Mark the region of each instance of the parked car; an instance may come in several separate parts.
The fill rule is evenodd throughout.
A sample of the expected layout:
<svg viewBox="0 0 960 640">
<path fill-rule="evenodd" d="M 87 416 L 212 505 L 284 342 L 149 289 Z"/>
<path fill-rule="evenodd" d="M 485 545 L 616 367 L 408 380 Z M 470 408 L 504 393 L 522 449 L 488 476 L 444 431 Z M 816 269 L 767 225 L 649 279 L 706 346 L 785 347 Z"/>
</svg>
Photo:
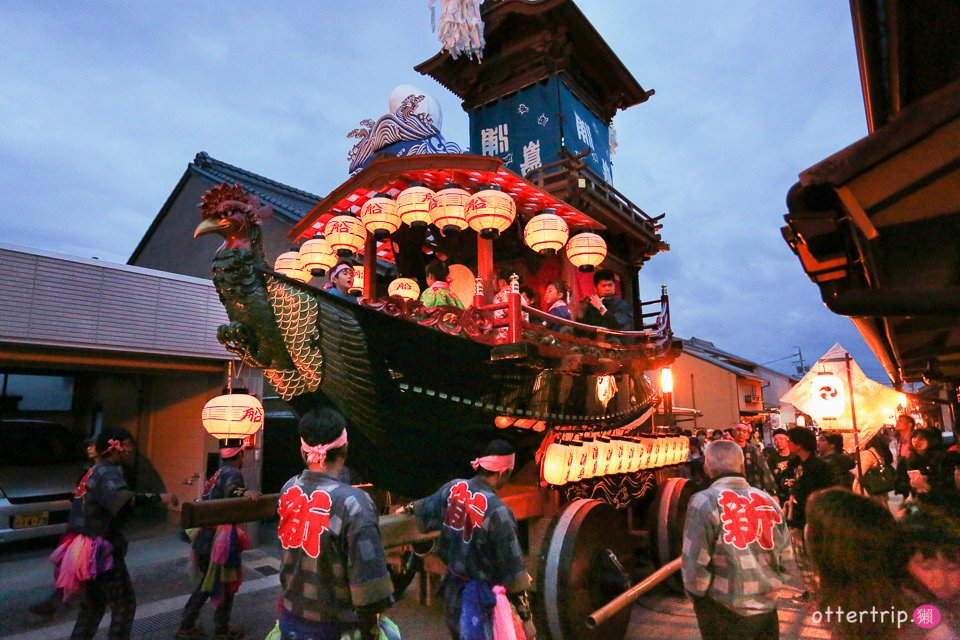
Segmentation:
<svg viewBox="0 0 960 640">
<path fill-rule="evenodd" d="M 81 439 L 64 426 L 52 422 L 36 420 L 5 420 L 0 423 L 0 543 L 61 534 L 66 531 L 67 521 L 72 496 L 76 485 L 84 472 L 87 460 Z"/>
</svg>

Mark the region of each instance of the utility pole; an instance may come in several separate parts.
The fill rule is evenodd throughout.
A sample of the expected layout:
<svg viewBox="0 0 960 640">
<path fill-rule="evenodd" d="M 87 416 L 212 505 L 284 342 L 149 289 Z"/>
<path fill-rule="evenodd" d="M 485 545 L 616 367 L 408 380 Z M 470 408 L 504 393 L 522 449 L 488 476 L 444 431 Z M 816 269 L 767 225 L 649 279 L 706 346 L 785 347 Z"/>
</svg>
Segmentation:
<svg viewBox="0 0 960 640">
<path fill-rule="evenodd" d="M 797 351 L 796 356 L 799 360 L 799 364 L 797 368 L 798 374 L 802 375 L 806 374 L 807 370 L 806 366 L 805 366 L 803 357 L 802 352 L 799 346 L 794 347 Z"/>
</svg>

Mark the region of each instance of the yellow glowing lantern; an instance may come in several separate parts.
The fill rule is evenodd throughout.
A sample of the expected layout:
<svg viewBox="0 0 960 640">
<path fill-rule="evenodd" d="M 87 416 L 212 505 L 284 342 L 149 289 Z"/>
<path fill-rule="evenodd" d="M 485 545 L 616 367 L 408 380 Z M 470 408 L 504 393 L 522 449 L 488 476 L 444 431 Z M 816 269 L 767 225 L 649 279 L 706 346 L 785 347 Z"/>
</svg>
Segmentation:
<svg viewBox="0 0 960 640">
<path fill-rule="evenodd" d="M 379 193 L 365 202 L 361 208 L 360 217 L 367 232 L 372 233 L 377 240 L 383 240 L 400 227 L 401 219 L 397 211 L 397 203 L 387 194 Z"/>
<path fill-rule="evenodd" d="M 364 291 L 364 280 L 365 268 L 361 265 L 353 266 L 354 272 L 354 276 L 353 281 L 349 289 L 350 292 L 361 293 Z"/>
<path fill-rule="evenodd" d="M 584 232 L 571 237 L 567 244 L 566 251 L 569 261 L 581 271 L 586 272 L 592 271 L 603 262 L 607 252 L 606 244 L 602 237 L 596 234 L 588 232 Z"/>
<path fill-rule="evenodd" d="M 415 300 L 419 299 L 420 293 L 420 287 L 416 280 L 409 278 L 397 278 L 392 281 L 388 287 L 388 295 L 396 295 L 411 300 Z M 513 424 L 513 419 L 510 419 L 510 424 Z"/>
<path fill-rule="evenodd" d="M 551 209 L 546 209 L 541 213 L 531 218 L 524 228 L 524 242 L 532 249 L 543 254 L 554 254 L 566 244 L 569 236 L 569 230 L 565 221 Z"/>
<path fill-rule="evenodd" d="M 661 369 L 661 391 L 664 393 L 673 393 L 673 381 L 672 372 L 669 367 L 665 367 Z"/>
<path fill-rule="evenodd" d="M 297 251 L 287 251 L 279 255 L 275 261 L 274 270 L 275 271 L 285 276 L 301 282 L 307 282 L 311 277 L 310 272 L 302 268 L 301 264 L 300 255 Z"/>
<path fill-rule="evenodd" d="M 822 419 L 836 419 L 842 415 L 845 407 L 845 388 L 842 381 L 837 375 L 830 373 L 821 373 L 813 377 L 812 384 L 812 399 Z"/>
<path fill-rule="evenodd" d="M 482 238 L 489 239 L 495 239 L 512 224 L 516 215 L 516 205 L 511 196 L 505 193 L 496 185 L 491 185 L 485 189 L 476 193 L 471 197 L 466 205 L 465 212 L 466 220 L 470 227 L 479 233 Z"/>
<path fill-rule="evenodd" d="M 662 437 L 656 436 L 653 440 L 653 451 L 651 457 L 651 468 L 659 468 L 664 466 L 664 460 L 666 449 L 665 444 Z"/>
<path fill-rule="evenodd" d="M 402 222 L 414 228 L 423 228 L 431 223 L 431 210 L 436 204 L 434 191 L 419 183 L 412 183 L 408 188 L 399 193 L 396 200 L 397 212 Z"/>
<path fill-rule="evenodd" d="M 581 477 L 585 480 L 596 476 L 599 462 L 599 448 L 597 442 L 590 438 L 583 439 L 583 445 L 586 455 L 586 459 Z"/>
<path fill-rule="evenodd" d="M 626 470 L 628 450 L 627 443 L 623 440 L 615 437 L 611 442 L 613 449 L 613 457 L 610 469 L 610 473 L 615 474 L 624 473 Z"/>
<path fill-rule="evenodd" d="M 330 246 L 323 235 L 319 235 L 314 238 L 304 243 L 301 247 L 299 253 L 301 268 L 307 272 L 314 276 L 322 276 L 334 266 L 335 266 L 338 260 L 336 253 Z"/>
<path fill-rule="evenodd" d="M 541 469 L 541 476 L 543 481 L 551 485 L 562 485 L 569 481 L 569 473 L 573 455 L 572 450 L 562 443 L 554 443 L 549 445 L 544 454 Z"/>
<path fill-rule="evenodd" d="M 605 437 L 601 437 L 597 439 L 598 451 L 598 462 L 596 475 L 599 476 L 609 475 L 611 472 L 610 468 L 613 461 L 613 445 L 610 439 Z"/>
<path fill-rule="evenodd" d="M 586 454 L 582 443 L 578 442 L 568 442 L 566 445 L 569 450 L 571 455 L 567 478 L 568 482 L 576 482 L 582 479 L 585 463 L 586 465 Z"/>
<path fill-rule="evenodd" d="M 429 210 L 431 222 L 445 234 L 465 229 L 468 225 L 465 215 L 465 209 L 470 197 L 469 192 L 454 183 L 449 183 L 434 194 L 434 206 Z"/>
<path fill-rule="evenodd" d="M 263 425 L 264 413 L 262 404 L 257 398 L 251 395 L 238 393 L 221 395 L 208 401 L 202 411 L 201 419 L 205 430 L 213 436 L 219 439 L 242 439 L 256 433 Z"/>
<path fill-rule="evenodd" d="M 621 470 L 625 473 L 632 473 L 638 470 L 640 465 L 640 459 L 641 451 L 639 442 L 638 442 L 632 438 L 627 438 L 625 441 L 625 463 Z"/>
<path fill-rule="evenodd" d="M 362 222 L 357 218 L 351 215 L 342 214 L 333 217 L 326 224 L 324 228 L 324 234 L 330 247 L 335 251 L 339 257 L 347 257 L 360 251 L 364 246 L 367 232 Z"/>
</svg>

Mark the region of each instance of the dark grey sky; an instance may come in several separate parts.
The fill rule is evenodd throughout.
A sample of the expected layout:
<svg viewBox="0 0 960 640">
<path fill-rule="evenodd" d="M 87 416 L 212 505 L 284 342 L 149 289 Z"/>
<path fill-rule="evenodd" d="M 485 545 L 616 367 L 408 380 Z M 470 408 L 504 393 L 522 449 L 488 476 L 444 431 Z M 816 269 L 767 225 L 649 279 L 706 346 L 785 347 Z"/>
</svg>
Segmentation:
<svg viewBox="0 0 960 640">
<path fill-rule="evenodd" d="M 348 132 L 362 119 L 385 114 L 391 88 L 411 83 L 437 98 L 444 112 L 443 132 L 448 139 L 468 145 L 467 119 L 455 97 L 411 68 L 438 51 L 426 0 L 279 0 L 275 2 L 52 0 L 0 4 L 0 241 L 124 263 L 194 155 L 202 149 L 217 158 L 323 196 L 347 177 Z M 614 162 L 614 186 L 651 214 L 667 213 L 663 234 L 672 250 L 651 260 L 640 275 L 644 297 L 654 297 L 661 283 L 669 285 L 676 334 L 710 340 L 726 350 L 763 362 L 791 354 L 799 346 L 809 363 L 839 341 L 852 352 L 868 375 L 886 382 L 881 369 L 849 321 L 829 313 L 780 236 L 785 195 L 802 170 L 867 134 L 849 10 L 845 2 L 580 0 L 579 6 L 644 88 L 657 90 L 652 100 L 615 117 L 619 146 Z"/>
</svg>

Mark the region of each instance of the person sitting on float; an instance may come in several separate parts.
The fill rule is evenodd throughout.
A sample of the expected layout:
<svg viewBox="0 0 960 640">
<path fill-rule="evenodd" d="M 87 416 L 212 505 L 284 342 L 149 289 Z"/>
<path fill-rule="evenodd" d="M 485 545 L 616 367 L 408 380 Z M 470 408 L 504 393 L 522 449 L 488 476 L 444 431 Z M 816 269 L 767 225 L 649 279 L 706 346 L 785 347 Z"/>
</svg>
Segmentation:
<svg viewBox="0 0 960 640">
<path fill-rule="evenodd" d="M 353 264 L 346 261 L 341 261 L 331 270 L 328 284 L 324 287 L 328 293 L 352 303 L 358 304 L 358 297 L 349 291 L 353 283 L 355 273 Z"/>
<path fill-rule="evenodd" d="M 449 286 L 450 274 L 448 266 L 439 260 L 434 260 L 426 265 L 426 280 L 428 287 L 421 295 L 420 300 L 426 307 L 452 306 L 462 310 L 465 306 Z"/>
<path fill-rule="evenodd" d="M 615 293 L 615 277 L 613 271 L 606 269 L 600 269 L 595 272 L 593 279 L 595 288 L 595 292 L 585 298 L 581 303 L 582 309 L 579 318 L 579 322 L 617 331 L 628 331 L 633 330 L 633 314 L 630 305 Z"/>
<path fill-rule="evenodd" d="M 572 320 L 572 315 L 566 303 L 566 288 L 563 282 L 559 281 L 550 281 L 545 287 L 543 295 L 543 302 L 546 308 L 545 310 L 552 316 L 567 320 Z M 564 328 L 562 324 L 548 321 L 544 321 L 546 328 L 552 331 L 560 331 Z"/>
</svg>

